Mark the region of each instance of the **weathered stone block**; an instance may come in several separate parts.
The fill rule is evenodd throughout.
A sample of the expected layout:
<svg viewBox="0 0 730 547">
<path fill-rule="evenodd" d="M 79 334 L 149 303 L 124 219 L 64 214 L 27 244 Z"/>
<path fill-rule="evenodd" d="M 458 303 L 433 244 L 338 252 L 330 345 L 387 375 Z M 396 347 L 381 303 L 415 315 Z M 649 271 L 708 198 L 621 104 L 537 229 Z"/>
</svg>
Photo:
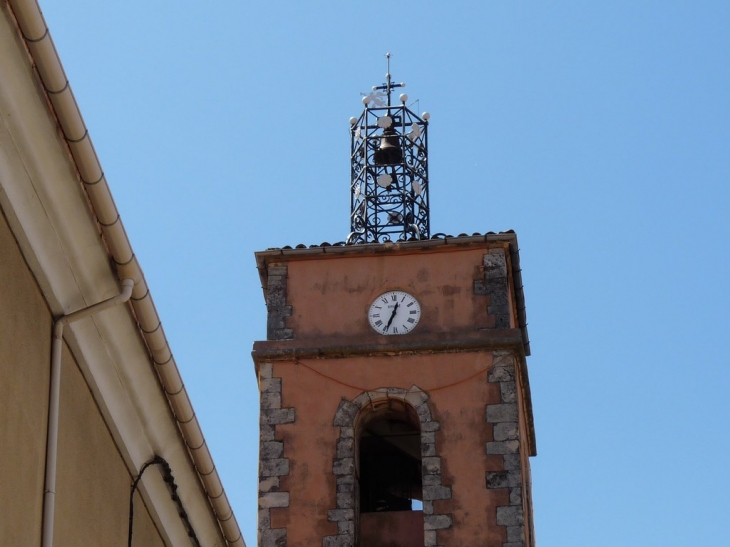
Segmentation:
<svg viewBox="0 0 730 547">
<path fill-rule="evenodd" d="M 488 472 L 486 475 L 486 482 L 487 488 L 492 489 L 502 488 L 517 487 L 521 485 L 521 475 L 519 471 L 499 471 L 497 472 Z"/>
<path fill-rule="evenodd" d="M 355 404 L 361 408 L 362 408 L 370 404 L 370 400 L 369 393 L 367 392 L 363 392 L 354 399 L 353 399 L 352 403 Z"/>
<path fill-rule="evenodd" d="M 285 458 L 277 458 L 279 459 L 260 460 L 260 475 L 263 477 L 284 476 L 289 474 L 289 460 Z"/>
<path fill-rule="evenodd" d="M 424 432 L 434 432 L 440 430 L 440 422 L 435 420 L 431 420 L 430 422 L 422 422 L 421 425 L 421 431 Z"/>
<path fill-rule="evenodd" d="M 516 542 L 520 542 L 524 540 L 524 527 L 520 525 L 521 526 L 507 526 L 507 542 L 512 543 Z"/>
<path fill-rule="evenodd" d="M 328 510 L 328 521 L 333 522 L 345 521 L 354 519 L 354 509 L 335 509 L 333 510 Z"/>
<path fill-rule="evenodd" d="M 435 433 L 433 432 L 422 432 L 421 435 L 421 442 L 422 444 L 427 443 L 435 443 Z"/>
<path fill-rule="evenodd" d="M 354 492 L 354 475 L 341 475 L 336 478 L 336 491 L 339 493 Z"/>
<path fill-rule="evenodd" d="M 510 505 L 522 505 L 522 488 L 520 487 L 510 488 Z"/>
<path fill-rule="evenodd" d="M 420 419 L 421 423 L 428 422 L 432 419 L 429 407 L 426 403 L 416 406 L 416 411 Z"/>
<path fill-rule="evenodd" d="M 424 543 L 425 547 L 435 547 L 438 545 L 437 540 L 437 532 L 434 530 L 426 530 L 424 533 Z"/>
<path fill-rule="evenodd" d="M 263 363 L 259 365 L 259 379 L 268 379 L 272 378 L 273 374 L 273 363 Z"/>
<path fill-rule="evenodd" d="M 502 362 L 491 369 L 488 374 L 488 382 L 498 382 L 513 381 L 515 380 L 514 367 L 511 363 L 506 363 Z"/>
<path fill-rule="evenodd" d="M 513 454 L 519 452 L 519 441 L 515 440 L 511 440 L 507 441 L 503 441 L 491 442 L 486 443 L 486 454 Z"/>
<path fill-rule="evenodd" d="M 354 536 L 350 534 L 342 534 L 334 536 L 325 536 L 323 539 L 323 547 L 352 547 L 354 544 Z"/>
<path fill-rule="evenodd" d="M 488 283 L 487 287 L 494 290 L 490 294 L 490 307 L 495 306 L 503 307 L 507 310 L 509 310 L 509 300 L 507 290 L 507 282 L 506 278 L 501 278 L 493 283 Z"/>
<path fill-rule="evenodd" d="M 453 522 L 452 516 L 449 514 L 440 514 L 436 515 L 424 515 L 424 530 L 434 530 L 450 528 L 452 526 Z"/>
<path fill-rule="evenodd" d="M 388 387 L 387 391 L 389 398 L 401 400 L 405 399 L 408 392 L 404 389 L 400 388 Z"/>
<path fill-rule="evenodd" d="M 347 509 L 354 508 L 354 496 L 352 492 L 347 493 L 336 493 L 336 501 L 337 505 L 336 505 L 338 509 Z"/>
<path fill-rule="evenodd" d="M 375 390 L 369 391 L 368 394 L 371 403 L 374 407 L 381 403 L 387 403 L 389 399 L 387 389 L 383 388 L 380 388 Z"/>
<path fill-rule="evenodd" d="M 488 253 L 483 256 L 483 261 L 485 273 L 485 278 L 506 277 L 507 275 L 507 266 L 506 257 L 504 251 L 500 249 L 491 249 Z"/>
<path fill-rule="evenodd" d="M 441 474 L 441 457 L 426 457 L 422 459 L 423 475 L 432 474 Z"/>
<path fill-rule="evenodd" d="M 421 455 L 422 457 L 427 456 L 435 456 L 436 452 L 435 448 L 435 444 L 431 443 L 421 443 Z"/>
<path fill-rule="evenodd" d="M 505 506 L 503 507 L 497 507 L 497 524 L 503 526 L 517 526 L 523 524 L 523 514 L 521 506 Z"/>
<path fill-rule="evenodd" d="M 282 382 L 281 378 L 267 378 L 261 380 L 260 385 L 260 391 L 263 393 L 281 393 L 282 386 Z"/>
<path fill-rule="evenodd" d="M 259 509 L 258 514 L 258 529 L 260 530 L 265 529 L 269 529 L 271 526 L 270 513 L 270 509 L 266 508 L 267 509 Z"/>
<path fill-rule="evenodd" d="M 446 486 L 423 486 L 423 500 L 436 500 L 451 499 L 452 493 L 450 487 Z"/>
<path fill-rule="evenodd" d="M 354 458 L 336 458 L 333 463 L 333 474 L 338 475 L 351 475 L 354 471 Z"/>
<path fill-rule="evenodd" d="M 503 403 L 517 403 L 517 394 L 516 383 L 512 381 L 513 382 L 500 382 L 500 388 L 501 398 Z"/>
<path fill-rule="evenodd" d="M 473 291 L 474 295 L 478 296 L 482 296 L 488 294 L 486 285 L 484 280 L 474 280 L 473 285 Z"/>
<path fill-rule="evenodd" d="M 345 399 L 342 399 L 335 414 L 333 426 L 352 427 L 356 416 L 360 409 L 358 405 Z"/>
<path fill-rule="evenodd" d="M 495 321 L 495 329 L 507 329 L 511 327 L 510 322 L 508 314 L 499 314 L 495 313 L 496 318 Z"/>
<path fill-rule="evenodd" d="M 269 264 L 267 270 L 268 276 L 282 276 L 287 277 L 287 265 L 281 265 Z"/>
<path fill-rule="evenodd" d="M 295 408 L 282 408 L 278 409 L 261 409 L 260 422 L 263 424 L 277 425 L 291 423 L 295 422 Z"/>
<path fill-rule="evenodd" d="M 429 474 L 423 475 L 422 482 L 423 486 L 438 486 L 442 484 L 442 477 L 440 473 L 438 474 Z"/>
<path fill-rule="evenodd" d="M 259 509 L 266 509 L 274 507 L 289 507 L 290 492 L 271 492 L 259 495 Z"/>
<path fill-rule="evenodd" d="M 336 457 L 338 458 L 353 457 L 354 453 L 354 438 L 341 438 L 337 443 L 336 453 Z"/>
<path fill-rule="evenodd" d="M 286 329 L 273 329 L 267 333 L 267 338 L 273 340 L 287 340 L 294 339 L 293 330 L 288 328 Z"/>
<path fill-rule="evenodd" d="M 268 309 L 286 306 L 286 279 L 284 278 L 269 276 L 269 285 L 267 289 L 266 300 L 266 304 Z"/>
<path fill-rule="evenodd" d="M 354 521 L 337 521 L 338 530 L 338 534 L 343 535 L 341 534 L 354 535 Z"/>
<path fill-rule="evenodd" d="M 352 427 L 340 427 L 340 437 L 343 438 L 353 438 L 354 436 L 354 428 Z"/>
<path fill-rule="evenodd" d="M 280 458 L 283 454 L 283 441 L 268 441 L 261 444 L 260 449 L 260 453 L 259 457 L 262 459 L 267 459 Z"/>
<path fill-rule="evenodd" d="M 406 401 L 410 403 L 414 408 L 426 402 L 429 397 L 427 393 L 417 386 L 413 385 L 408 391 L 405 397 Z"/>
<path fill-rule="evenodd" d="M 285 314 L 278 311 L 282 308 L 271 309 L 271 313 L 267 314 L 267 329 L 270 331 L 278 329 L 283 329 L 286 327 L 285 320 Z"/>
<path fill-rule="evenodd" d="M 434 511 L 434 506 L 433 501 L 427 500 L 423 500 L 422 505 L 423 514 L 426 515 L 432 515 Z"/>
<path fill-rule="evenodd" d="M 281 393 L 262 393 L 260 397 L 260 402 L 261 408 L 266 410 L 271 409 L 281 409 Z"/>
<path fill-rule="evenodd" d="M 503 404 L 487 405 L 486 410 L 486 421 L 490 423 L 509 422 L 517 422 L 518 416 L 517 405 L 513 403 Z"/>
<path fill-rule="evenodd" d="M 518 439 L 518 426 L 517 422 L 503 422 L 499 423 L 496 423 L 493 428 L 493 432 L 494 440 L 497 441 L 511 440 Z"/>
<path fill-rule="evenodd" d="M 486 473 L 486 488 L 489 489 L 505 488 L 507 485 L 507 481 L 508 471 L 499 471 L 497 472 L 490 472 Z"/>
<path fill-rule="evenodd" d="M 275 439 L 275 426 L 268 424 L 261 424 L 259 429 L 260 437 L 260 442 L 271 441 Z"/>
<path fill-rule="evenodd" d="M 275 492 L 279 490 L 280 485 L 280 481 L 278 476 L 274 477 L 270 477 L 260 478 L 259 483 L 259 493 Z"/>
<path fill-rule="evenodd" d="M 286 531 L 285 527 L 280 529 L 264 530 L 259 531 L 259 547 L 286 547 Z"/>
<path fill-rule="evenodd" d="M 521 469 L 521 459 L 519 453 L 513 453 L 511 454 L 506 454 L 502 457 L 504 457 L 504 469 L 508 470 Z"/>
</svg>

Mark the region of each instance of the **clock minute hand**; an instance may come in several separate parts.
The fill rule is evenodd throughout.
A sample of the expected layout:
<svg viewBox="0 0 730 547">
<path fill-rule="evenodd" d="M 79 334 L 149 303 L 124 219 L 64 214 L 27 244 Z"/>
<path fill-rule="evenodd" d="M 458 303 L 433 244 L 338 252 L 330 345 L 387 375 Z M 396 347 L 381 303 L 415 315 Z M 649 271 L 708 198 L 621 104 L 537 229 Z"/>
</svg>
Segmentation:
<svg viewBox="0 0 730 547">
<path fill-rule="evenodd" d="M 387 323 L 385 329 L 389 328 L 396 314 L 399 304 L 398 302 L 397 302 Z"/>
</svg>

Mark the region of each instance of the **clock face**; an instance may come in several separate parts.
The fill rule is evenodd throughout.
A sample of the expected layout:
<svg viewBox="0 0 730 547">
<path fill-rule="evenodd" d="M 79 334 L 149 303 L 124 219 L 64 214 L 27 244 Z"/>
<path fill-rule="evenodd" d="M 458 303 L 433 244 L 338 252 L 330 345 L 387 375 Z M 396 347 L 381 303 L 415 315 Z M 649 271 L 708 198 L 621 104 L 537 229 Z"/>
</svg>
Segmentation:
<svg viewBox="0 0 730 547">
<path fill-rule="evenodd" d="M 389 291 L 376 298 L 371 305 L 368 314 L 368 319 L 371 326 L 378 334 L 389 335 L 401 335 L 412 331 L 418 323 L 421 315 L 421 310 L 418 301 L 411 295 L 402 291 Z"/>
</svg>

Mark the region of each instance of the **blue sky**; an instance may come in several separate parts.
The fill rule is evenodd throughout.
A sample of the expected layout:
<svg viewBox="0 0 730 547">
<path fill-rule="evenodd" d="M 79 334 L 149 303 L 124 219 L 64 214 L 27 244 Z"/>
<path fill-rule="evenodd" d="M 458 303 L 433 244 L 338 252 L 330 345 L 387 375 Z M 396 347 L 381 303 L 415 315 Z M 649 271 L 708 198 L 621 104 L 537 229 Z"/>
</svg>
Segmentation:
<svg viewBox="0 0 730 547">
<path fill-rule="evenodd" d="M 265 308 L 252 252 L 276 246 L 342 241 L 349 228 L 349 118 L 361 112 L 360 94 L 383 82 L 386 51 L 391 51 L 393 79 L 403 82 L 416 111 L 430 111 L 431 231 L 455 234 L 513 229 L 519 234 L 532 353 L 529 359 L 538 449 L 532 463 L 536 535 L 540 546 L 721 545 L 730 543 L 726 524 L 730 442 L 725 425 L 729 413 L 728 329 L 730 124 L 730 4 L 723 2 L 386 2 L 80 1 L 41 0 L 41 5 L 154 299 L 228 494 L 249 546 L 255 546 L 257 451 L 257 392 L 250 352 L 254 340 L 265 339 Z"/>
</svg>

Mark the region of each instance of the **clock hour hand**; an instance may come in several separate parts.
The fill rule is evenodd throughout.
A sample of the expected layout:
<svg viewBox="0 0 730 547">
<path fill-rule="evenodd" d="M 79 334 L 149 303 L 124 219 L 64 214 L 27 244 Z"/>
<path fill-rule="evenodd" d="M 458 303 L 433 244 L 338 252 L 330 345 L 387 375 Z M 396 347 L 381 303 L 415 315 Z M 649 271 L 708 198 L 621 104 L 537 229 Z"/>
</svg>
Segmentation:
<svg viewBox="0 0 730 547">
<path fill-rule="evenodd" d="M 398 302 L 397 302 L 387 323 L 385 328 L 388 329 L 390 326 L 396 314 L 399 304 Z"/>
</svg>

